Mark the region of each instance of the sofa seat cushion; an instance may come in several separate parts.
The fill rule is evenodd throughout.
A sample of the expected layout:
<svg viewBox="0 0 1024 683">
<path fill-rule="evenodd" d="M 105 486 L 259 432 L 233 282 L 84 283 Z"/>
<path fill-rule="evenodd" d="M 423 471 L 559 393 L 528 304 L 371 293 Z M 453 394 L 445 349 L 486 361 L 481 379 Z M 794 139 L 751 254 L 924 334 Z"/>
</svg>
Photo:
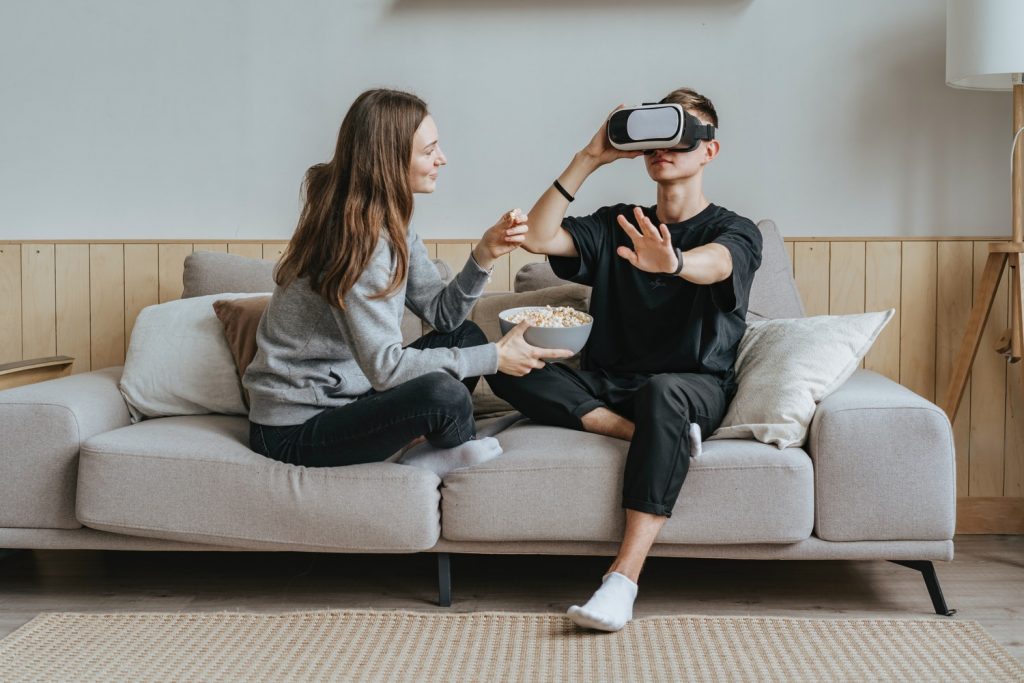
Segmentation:
<svg viewBox="0 0 1024 683">
<path fill-rule="evenodd" d="M 482 465 L 449 473 L 442 486 L 442 536 L 453 541 L 620 541 L 624 527 L 621 491 L 628 443 L 619 439 L 532 423 L 527 419 L 498 434 L 504 452 L 500 457 Z M 690 468 L 672 516 L 660 532 L 658 543 L 720 544 L 797 542 L 810 536 L 813 525 L 813 474 L 811 460 L 801 448 L 780 449 L 752 440 L 705 441 L 702 455 L 690 461 Z"/>
<path fill-rule="evenodd" d="M 255 453 L 248 448 L 248 420 L 243 417 L 204 415 L 153 419 L 92 437 L 82 445 L 78 476 L 77 517 L 84 525 L 97 529 L 139 536 L 250 547 L 314 547 L 342 551 L 408 552 L 431 548 L 439 537 L 439 478 L 431 471 L 390 463 L 379 463 L 333 468 L 308 468 L 281 463 Z"/>
</svg>

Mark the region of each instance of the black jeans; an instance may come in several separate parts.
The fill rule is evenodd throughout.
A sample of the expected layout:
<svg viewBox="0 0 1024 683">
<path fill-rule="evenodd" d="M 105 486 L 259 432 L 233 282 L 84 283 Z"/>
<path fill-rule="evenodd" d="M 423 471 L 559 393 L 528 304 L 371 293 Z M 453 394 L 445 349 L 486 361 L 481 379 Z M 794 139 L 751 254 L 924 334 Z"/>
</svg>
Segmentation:
<svg viewBox="0 0 1024 683">
<path fill-rule="evenodd" d="M 646 374 L 577 370 L 560 363 L 550 363 L 520 378 L 498 373 L 486 379 L 495 393 L 533 421 L 583 431 L 582 417 L 596 408 L 604 407 L 634 422 L 635 430 L 625 464 L 622 507 L 670 517 L 688 471 L 690 456 L 689 424 L 695 422 L 700 426 L 703 438 L 709 436 L 722 422 L 728 405 L 735 393 L 735 387 L 707 374 L 683 373 Z"/>
<path fill-rule="evenodd" d="M 440 448 L 454 447 L 476 436 L 471 394 L 480 377 L 456 379 L 446 372 L 427 373 L 384 392 L 370 391 L 348 405 L 325 410 L 301 424 L 290 426 L 268 426 L 250 422 L 250 448 L 263 455 L 283 462 L 310 467 L 326 467 L 383 461 L 417 436 L 425 435 L 429 443 Z M 432 332 L 409 344 L 410 348 L 461 348 L 487 344 L 487 338 L 475 323 L 467 321 L 451 333 Z"/>
</svg>

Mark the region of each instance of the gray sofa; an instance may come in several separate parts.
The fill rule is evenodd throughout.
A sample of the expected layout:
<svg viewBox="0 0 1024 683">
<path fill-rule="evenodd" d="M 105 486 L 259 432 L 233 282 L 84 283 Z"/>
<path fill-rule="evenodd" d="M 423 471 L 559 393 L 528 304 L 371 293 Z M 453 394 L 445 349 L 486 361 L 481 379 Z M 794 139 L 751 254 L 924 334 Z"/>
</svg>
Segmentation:
<svg viewBox="0 0 1024 683">
<path fill-rule="evenodd" d="M 33 549 L 78 548 L 125 550 L 268 550 L 438 554 L 440 603 L 450 604 L 449 553 L 613 555 L 624 527 L 620 493 L 627 443 L 607 437 L 536 424 L 512 414 L 481 423 L 500 432 L 504 455 L 479 467 L 455 471 L 442 480 L 429 471 L 388 462 L 338 468 L 308 469 L 266 459 L 247 448 L 247 419 L 237 416 L 213 415 L 159 418 L 133 424 L 118 388 L 121 367 L 113 367 L 0 392 L 0 547 Z M 751 440 L 705 441 L 703 456 L 693 461 L 677 506 L 652 551 L 655 556 L 788 560 L 811 559 L 890 560 L 922 572 L 937 613 L 948 614 L 931 562 L 952 560 L 955 517 L 955 459 L 950 421 L 937 406 L 878 373 L 860 370 L 818 406 L 805 448 L 780 449 Z M 765 257 L 753 283 L 748 320 L 804 315 L 781 238 L 771 221 L 761 221 Z M 213 270 L 224 280 L 206 284 L 216 291 L 269 291 L 265 276 L 249 289 L 239 289 L 253 267 L 229 260 Z M 517 288 L 557 283 L 546 264 L 533 264 L 518 274 Z M 421 331 L 414 320 L 402 326 L 410 337 Z"/>
</svg>

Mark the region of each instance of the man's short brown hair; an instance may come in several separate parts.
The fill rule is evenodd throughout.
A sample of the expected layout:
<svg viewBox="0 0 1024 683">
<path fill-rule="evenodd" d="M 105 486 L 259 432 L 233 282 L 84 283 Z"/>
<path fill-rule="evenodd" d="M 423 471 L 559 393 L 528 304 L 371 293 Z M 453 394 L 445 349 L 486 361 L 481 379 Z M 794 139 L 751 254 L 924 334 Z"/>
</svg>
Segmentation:
<svg viewBox="0 0 1024 683">
<path fill-rule="evenodd" d="M 719 124 L 716 110 L 710 99 L 689 88 L 680 88 L 671 92 L 662 99 L 662 103 L 678 104 L 685 110 L 697 115 L 718 128 Z"/>
</svg>

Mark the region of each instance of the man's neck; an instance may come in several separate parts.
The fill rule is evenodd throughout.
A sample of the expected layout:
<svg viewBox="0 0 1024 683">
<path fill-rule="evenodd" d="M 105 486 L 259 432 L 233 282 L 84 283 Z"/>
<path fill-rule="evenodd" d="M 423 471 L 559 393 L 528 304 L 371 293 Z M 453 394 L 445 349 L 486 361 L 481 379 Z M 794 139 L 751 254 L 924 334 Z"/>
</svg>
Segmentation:
<svg viewBox="0 0 1024 683">
<path fill-rule="evenodd" d="M 659 221 L 666 224 L 679 223 L 694 217 L 708 206 L 710 202 L 704 197 L 699 179 L 692 179 L 687 183 L 659 184 L 657 192 L 657 216 Z"/>
</svg>

